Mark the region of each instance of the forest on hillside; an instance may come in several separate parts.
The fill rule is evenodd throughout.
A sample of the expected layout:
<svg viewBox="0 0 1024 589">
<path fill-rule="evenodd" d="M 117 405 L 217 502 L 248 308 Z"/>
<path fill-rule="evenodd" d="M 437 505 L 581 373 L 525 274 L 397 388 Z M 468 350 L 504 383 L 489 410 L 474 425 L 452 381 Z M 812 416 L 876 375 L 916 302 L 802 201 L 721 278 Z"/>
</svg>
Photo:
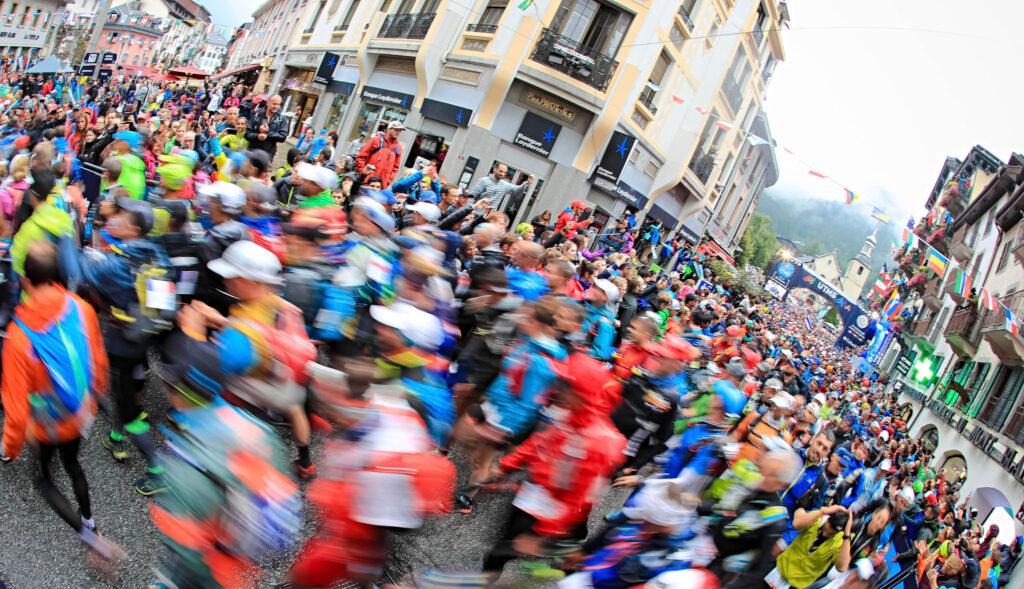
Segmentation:
<svg viewBox="0 0 1024 589">
<path fill-rule="evenodd" d="M 804 198 L 790 198 L 767 189 L 760 200 L 757 211 L 771 219 L 777 235 L 795 242 L 800 248 L 800 255 L 814 255 L 835 251 L 841 268 L 845 269 L 850 260 L 857 255 L 877 222 L 870 214 L 870 207 L 850 206 L 838 201 L 827 201 Z M 878 241 L 871 258 L 871 271 L 876 274 L 881 268 L 883 263 L 891 261 L 893 239 L 897 239 L 905 219 L 894 218 L 887 224 L 882 224 L 878 234 Z"/>
</svg>

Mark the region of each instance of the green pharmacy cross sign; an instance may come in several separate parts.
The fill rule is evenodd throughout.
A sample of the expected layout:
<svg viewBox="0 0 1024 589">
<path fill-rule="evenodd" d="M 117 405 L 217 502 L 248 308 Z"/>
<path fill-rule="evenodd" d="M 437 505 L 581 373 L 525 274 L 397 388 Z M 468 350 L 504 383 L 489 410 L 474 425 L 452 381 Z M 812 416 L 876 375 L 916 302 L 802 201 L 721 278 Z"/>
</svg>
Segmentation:
<svg viewBox="0 0 1024 589">
<path fill-rule="evenodd" d="M 935 369 L 935 363 L 939 358 L 931 356 L 923 356 L 914 363 L 912 370 L 912 378 L 916 381 L 926 386 L 930 386 L 933 382 L 936 376 Z"/>
</svg>

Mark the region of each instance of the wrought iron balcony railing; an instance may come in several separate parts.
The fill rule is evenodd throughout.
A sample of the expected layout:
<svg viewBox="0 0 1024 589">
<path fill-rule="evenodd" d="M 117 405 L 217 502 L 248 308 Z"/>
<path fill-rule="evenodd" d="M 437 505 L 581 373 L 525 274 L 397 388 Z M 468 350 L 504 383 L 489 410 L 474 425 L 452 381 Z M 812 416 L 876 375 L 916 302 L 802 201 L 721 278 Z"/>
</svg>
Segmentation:
<svg viewBox="0 0 1024 589">
<path fill-rule="evenodd" d="M 469 23 L 466 29 L 467 32 L 471 32 L 491 34 L 495 33 L 499 25 L 495 24 Z"/>
<path fill-rule="evenodd" d="M 396 39 L 424 39 L 436 16 L 436 13 L 413 13 L 409 14 L 388 14 L 381 27 L 378 37 Z"/>
<path fill-rule="evenodd" d="M 530 58 L 564 73 L 601 91 L 606 89 L 619 63 L 610 57 L 586 47 L 574 40 L 560 35 L 549 29 L 545 29 Z"/>
</svg>

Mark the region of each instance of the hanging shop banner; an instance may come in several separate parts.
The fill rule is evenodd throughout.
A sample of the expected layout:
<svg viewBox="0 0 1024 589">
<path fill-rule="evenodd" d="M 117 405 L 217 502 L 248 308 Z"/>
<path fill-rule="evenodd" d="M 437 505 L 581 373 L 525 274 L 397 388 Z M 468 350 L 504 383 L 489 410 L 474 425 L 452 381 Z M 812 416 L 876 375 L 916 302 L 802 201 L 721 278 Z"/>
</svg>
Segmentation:
<svg viewBox="0 0 1024 589">
<path fill-rule="evenodd" d="M 409 109 L 415 97 L 413 95 L 369 86 L 365 86 L 361 94 L 364 99 L 395 106 Z"/>
<path fill-rule="evenodd" d="M 313 77 L 312 81 L 321 84 L 329 84 L 333 78 L 335 70 L 341 60 L 338 54 L 329 52 L 325 52 L 317 69 Z"/>
<path fill-rule="evenodd" d="M 117 54 L 112 52 L 103 52 L 101 59 L 101 65 L 110 65 L 116 63 L 117 59 Z"/>
<path fill-rule="evenodd" d="M 97 77 L 100 82 L 104 82 L 112 77 L 113 73 L 113 70 L 108 68 L 99 69 Z"/>
<path fill-rule="evenodd" d="M 423 116 L 446 123 L 462 127 L 468 127 L 469 121 L 472 116 L 473 110 L 428 98 L 425 98 L 420 110 Z"/>
<path fill-rule="evenodd" d="M 80 76 L 90 77 L 95 75 L 96 71 L 96 65 L 81 65 L 78 72 Z"/>
<path fill-rule="evenodd" d="M 819 295 L 834 306 L 843 324 L 843 329 L 835 343 L 840 349 L 861 346 L 874 336 L 875 328 L 866 312 L 821 277 L 801 266 L 797 266 L 789 262 L 783 262 L 776 265 L 771 277 L 787 289 L 787 296 L 796 288 L 805 288 Z"/>
<path fill-rule="evenodd" d="M 561 130 L 562 126 L 531 112 L 526 112 L 524 118 L 513 142 L 516 145 L 547 158 L 550 154 Z"/>
<path fill-rule="evenodd" d="M 93 65 L 98 63 L 99 59 L 99 52 L 91 52 L 90 53 L 86 53 L 83 59 L 83 64 L 89 65 Z"/>
<path fill-rule="evenodd" d="M 595 172 L 596 177 L 615 183 L 619 181 L 620 175 L 637 138 L 622 132 L 614 131 Z"/>
</svg>

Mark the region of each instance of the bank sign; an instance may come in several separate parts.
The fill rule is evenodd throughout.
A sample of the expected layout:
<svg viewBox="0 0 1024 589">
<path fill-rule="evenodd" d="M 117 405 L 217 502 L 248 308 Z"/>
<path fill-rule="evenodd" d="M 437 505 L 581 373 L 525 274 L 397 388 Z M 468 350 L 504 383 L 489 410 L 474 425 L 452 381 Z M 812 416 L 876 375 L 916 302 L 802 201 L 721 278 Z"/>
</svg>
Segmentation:
<svg viewBox="0 0 1024 589">
<path fill-rule="evenodd" d="M 413 95 L 369 86 L 365 86 L 361 94 L 362 98 L 376 102 L 399 107 L 405 109 L 409 109 L 414 99 Z"/>
<path fill-rule="evenodd" d="M 629 155 L 637 138 L 615 130 L 595 171 L 596 176 L 613 183 L 617 183 Z"/>
<path fill-rule="evenodd" d="M 544 157 L 548 158 L 561 130 L 562 126 L 531 112 L 527 112 L 513 141 L 514 144 Z"/>
</svg>

